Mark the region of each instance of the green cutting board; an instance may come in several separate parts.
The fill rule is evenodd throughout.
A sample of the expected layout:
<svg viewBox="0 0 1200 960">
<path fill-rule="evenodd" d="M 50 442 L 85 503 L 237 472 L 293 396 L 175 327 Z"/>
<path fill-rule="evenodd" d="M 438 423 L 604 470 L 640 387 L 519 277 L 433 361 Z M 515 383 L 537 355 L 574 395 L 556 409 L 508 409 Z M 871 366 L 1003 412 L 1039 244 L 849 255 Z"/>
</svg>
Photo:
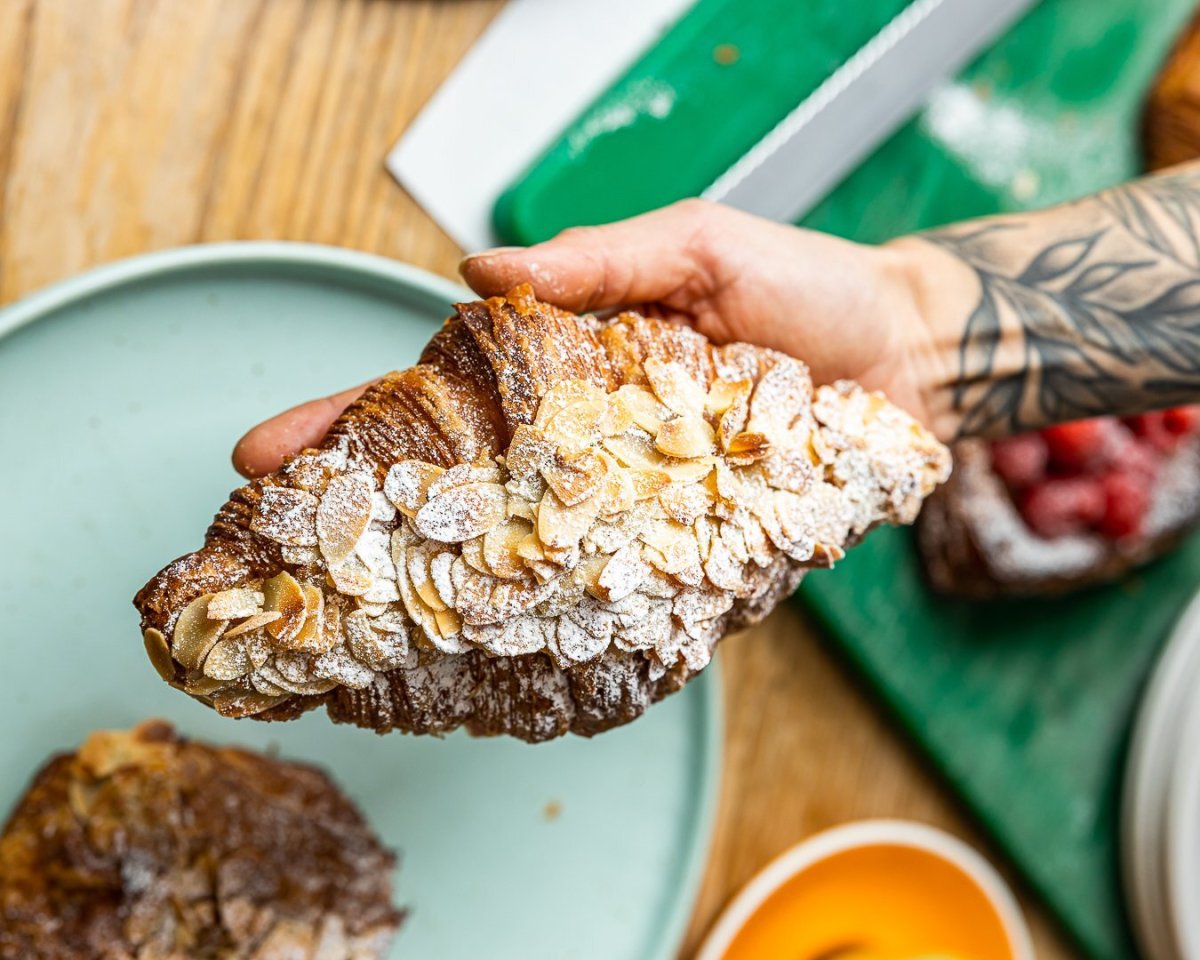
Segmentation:
<svg viewBox="0 0 1200 960">
<path fill-rule="evenodd" d="M 940 601 L 924 589 L 907 532 L 883 530 L 851 553 L 834 574 L 812 574 L 800 594 L 826 625 L 830 642 L 848 656 L 1092 958 L 1110 960 L 1134 956 L 1121 903 L 1117 857 L 1117 795 L 1129 725 L 1149 667 L 1171 624 L 1200 581 L 1200 539 L 1119 585 L 1053 601 L 981 604 Z M 869 242 L 965 217 L 1044 205 L 1121 182 L 1140 170 L 1136 134 L 1142 98 L 1161 60 L 1192 9 L 1192 0 L 1045 0 L 892 137 L 805 218 L 804 225 Z M 579 118 L 497 205 L 496 224 L 511 242 L 534 243 L 571 224 L 612 221 L 701 191 L 899 8 L 895 0 L 863 0 L 848 9 L 843 0 L 701 0 L 669 34 Z"/>
</svg>

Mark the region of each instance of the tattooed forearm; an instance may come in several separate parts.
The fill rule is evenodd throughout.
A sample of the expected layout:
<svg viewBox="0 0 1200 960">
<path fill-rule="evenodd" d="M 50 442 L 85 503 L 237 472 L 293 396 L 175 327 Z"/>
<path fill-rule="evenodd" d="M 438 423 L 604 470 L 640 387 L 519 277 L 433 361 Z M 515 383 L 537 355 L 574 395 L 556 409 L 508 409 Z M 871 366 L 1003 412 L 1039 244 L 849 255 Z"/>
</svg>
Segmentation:
<svg viewBox="0 0 1200 960">
<path fill-rule="evenodd" d="M 978 278 L 978 299 L 961 329 L 951 403 L 961 419 L 960 434 L 990 434 L 1021 431 L 1048 423 L 1106 413 L 1130 413 L 1153 407 L 1200 401 L 1200 167 L 1190 165 L 1045 212 L 966 223 L 922 235 L 958 259 Z"/>
</svg>

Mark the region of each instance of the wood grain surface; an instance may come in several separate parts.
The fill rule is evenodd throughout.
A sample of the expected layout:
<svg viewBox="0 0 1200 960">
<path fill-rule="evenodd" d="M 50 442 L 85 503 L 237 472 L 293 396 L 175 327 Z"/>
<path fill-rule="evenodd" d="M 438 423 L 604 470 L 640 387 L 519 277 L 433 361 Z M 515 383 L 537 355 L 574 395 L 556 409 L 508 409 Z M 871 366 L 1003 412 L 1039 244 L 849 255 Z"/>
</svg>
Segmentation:
<svg viewBox="0 0 1200 960">
<path fill-rule="evenodd" d="M 382 157 L 503 3 L 497 0 L 0 0 L 0 302 L 7 302 L 87 267 L 140 252 L 197 242 L 239 239 L 287 239 L 328 243 L 387 255 L 451 276 L 461 253 L 384 171 Z M 934 779 L 823 646 L 797 607 L 787 605 L 760 627 L 727 643 L 722 655 L 727 687 L 725 774 L 714 846 L 683 954 L 688 956 L 727 899 L 767 860 L 818 829 L 865 816 L 909 817 L 937 824 L 988 850 Z M 1040 958 L 1072 957 L 1037 907 L 1025 900 Z"/>
</svg>

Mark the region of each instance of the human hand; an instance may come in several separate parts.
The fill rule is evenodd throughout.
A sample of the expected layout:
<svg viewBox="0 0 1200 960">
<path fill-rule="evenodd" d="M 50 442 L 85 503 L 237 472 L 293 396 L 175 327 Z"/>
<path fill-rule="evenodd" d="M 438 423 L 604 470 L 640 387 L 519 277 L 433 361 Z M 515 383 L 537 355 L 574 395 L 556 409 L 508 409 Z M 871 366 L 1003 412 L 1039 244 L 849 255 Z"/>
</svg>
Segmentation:
<svg viewBox="0 0 1200 960">
<path fill-rule="evenodd" d="M 924 389 L 937 354 L 922 315 L 903 246 L 867 247 L 811 231 L 779 225 L 708 202 L 691 200 L 612 225 L 572 229 L 534 247 L 493 250 L 466 259 L 460 268 L 468 284 L 482 296 L 501 295 L 520 282 L 531 282 L 539 298 L 576 312 L 635 307 L 686 322 L 717 342 L 748 341 L 790 353 L 807 362 L 817 383 L 850 377 L 870 389 L 881 389 L 895 402 L 929 423 L 931 413 Z M 248 477 L 274 470 L 285 455 L 318 443 L 339 413 L 365 389 L 365 385 L 290 410 L 252 429 L 235 448 L 234 465 Z"/>
</svg>

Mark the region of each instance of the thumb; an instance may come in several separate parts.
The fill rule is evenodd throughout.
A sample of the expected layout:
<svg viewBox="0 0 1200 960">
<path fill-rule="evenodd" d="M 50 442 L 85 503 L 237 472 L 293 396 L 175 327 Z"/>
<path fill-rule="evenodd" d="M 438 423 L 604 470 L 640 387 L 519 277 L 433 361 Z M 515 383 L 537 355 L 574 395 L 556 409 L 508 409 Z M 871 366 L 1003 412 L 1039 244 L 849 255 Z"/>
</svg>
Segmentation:
<svg viewBox="0 0 1200 960">
<path fill-rule="evenodd" d="M 698 290 L 707 282 L 696 256 L 696 240 L 705 226 L 720 215 L 721 208 L 701 201 L 685 201 L 647 214 L 608 225 L 568 229 L 549 241 L 527 248 L 501 248 L 465 258 L 459 269 L 467 283 L 482 296 L 501 295 L 520 283 L 529 282 L 539 298 L 575 312 L 666 300 L 686 289 Z"/>
</svg>

